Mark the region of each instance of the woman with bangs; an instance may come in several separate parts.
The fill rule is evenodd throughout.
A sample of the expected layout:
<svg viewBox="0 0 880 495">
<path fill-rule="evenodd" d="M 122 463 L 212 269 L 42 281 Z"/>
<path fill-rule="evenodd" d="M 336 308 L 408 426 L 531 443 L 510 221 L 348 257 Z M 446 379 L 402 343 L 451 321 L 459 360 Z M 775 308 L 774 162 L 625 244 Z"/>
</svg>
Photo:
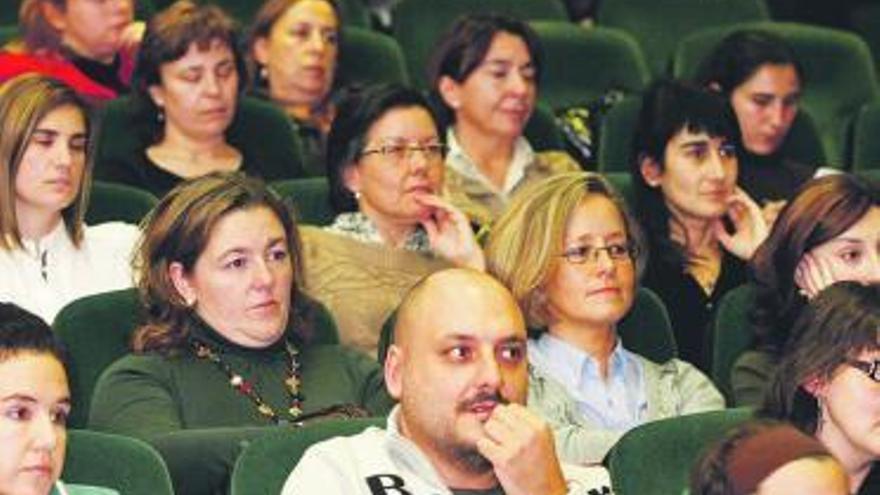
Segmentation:
<svg viewBox="0 0 880 495">
<path fill-rule="evenodd" d="M 751 262 L 751 274 L 758 291 L 755 306 L 750 314 L 756 338 L 752 348 L 737 359 L 731 371 L 731 382 L 736 405 L 756 406 L 760 404 L 767 386 L 792 334 L 792 326 L 809 300 L 835 281 L 854 281 L 866 284 L 880 282 L 880 186 L 874 181 L 848 174 L 837 174 L 809 181 L 781 212 L 766 241 L 756 252 Z"/>
<path fill-rule="evenodd" d="M 706 376 L 690 364 L 674 358 L 659 364 L 624 348 L 615 327 L 629 313 L 635 299 L 638 277 L 647 258 L 638 225 L 630 216 L 621 198 L 600 175 L 587 172 L 557 174 L 521 189 L 493 228 L 486 245 L 487 269 L 513 292 L 532 330 L 528 343 L 529 377 L 528 405 L 548 420 L 554 431 L 559 454 L 563 461 L 580 464 L 599 463 L 624 432 L 646 422 L 679 415 L 724 408 L 724 400 Z"/>
<path fill-rule="evenodd" d="M 0 138 L 0 301 L 13 302 L 51 323 L 60 309 L 75 299 L 96 293 L 130 287 L 132 283 L 129 259 L 138 235 L 137 227 L 116 222 L 87 227 L 84 222 L 92 173 L 90 141 L 92 134 L 91 118 L 86 105 L 73 89 L 55 80 L 36 75 L 23 75 L 8 81 L 0 87 L 0 122 L 4 126 Z"/>
<path fill-rule="evenodd" d="M 260 161 L 256 159 L 258 142 L 239 149 L 228 142 L 226 134 L 237 111 L 240 91 L 246 72 L 235 22 L 217 6 L 197 4 L 187 0 L 181 0 L 155 15 L 148 23 L 135 72 L 136 109 L 137 120 L 149 123 L 151 134 L 136 155 L 119 160 L 100 163 L 96 171 L 98 179 L 126 184 L 147 190 L 159 198 L 184 179 L 199 177 L 212 172 L 242 171 L 269 180 L 296 177 L 298 172 L 282 161 Z"/>
<path fill-rule="evenodd" d="M 717 302 L 729 290 L 746 281 L 745 264 L 768 233 L 759 207 L 737 186 L 738 156 L 741 144 L 739 127 L 730 105 L 719 95 L 674 82 L 658 82 L 644 96 L 634 144 L 635 161 L 632 174 L 636 198 L 636 213 L 646 233 L 650 254 L 643 283 L 662 298 L 668 309 L 681 358 L 707 371 L 710 367 L 708 329 Z"/>
<path fill-rule="evenodd" d="M 820 441 L 843 466 L 849 478 L 849 492 L 858 495 L 872 495 L 880 492 L 880 407 L 880 296 L 880 286 L 848 282 L 838 282 L 825 289 L 813 299 L 800 315 L 791 330 L 791 340 L 771 382 L 769 392 L 759 414 L 787 421 Z"/>
</svg>

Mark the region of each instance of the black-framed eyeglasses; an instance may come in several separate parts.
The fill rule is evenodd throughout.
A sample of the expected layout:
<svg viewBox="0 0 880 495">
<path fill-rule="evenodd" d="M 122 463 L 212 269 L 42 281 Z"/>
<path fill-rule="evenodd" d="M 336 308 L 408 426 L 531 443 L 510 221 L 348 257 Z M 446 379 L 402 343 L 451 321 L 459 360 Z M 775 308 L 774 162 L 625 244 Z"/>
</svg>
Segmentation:
<svg viewBox="0 0 880 495">
<path fill-rule="evenodd" d="M 880 383 L 880 360 L 866 361 L 851 359 L 847 359 L 845 363 L 863 372 L 874 382 Z"/>
<path fill-rule="evenodd" d="M 605 252 L 611 260 L 617 262 L 632 261 L 638 254 L 638 248 L 632 243 L 615 243 L 604 246 L 592 246 L 586 245 L 569 247 L 559 255 L 564 258 L 570 263 L 574 264 L 595 263 L 599 258 L 600 253 Z"/>
<path fill-rule="evenodd" d="M 360 154 L 361 157 L 373 154 L 379 154 L 389 159 L 399 162 L 405 159 L 412 160 L 416 152 L 420 152 L 426 161 L 437 161 L 443 158 L 447 147 L 441 143 L 418 144 L 414 143 L 385 143 L 363 150 Z"/>
</svg>

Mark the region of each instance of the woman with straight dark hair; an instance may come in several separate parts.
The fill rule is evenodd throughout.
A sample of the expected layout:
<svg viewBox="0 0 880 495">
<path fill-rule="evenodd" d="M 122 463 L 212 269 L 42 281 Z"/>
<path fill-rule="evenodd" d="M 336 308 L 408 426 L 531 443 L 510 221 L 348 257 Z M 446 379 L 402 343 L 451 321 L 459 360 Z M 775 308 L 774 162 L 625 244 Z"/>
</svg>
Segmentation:
<svg viewBox="0 0 880 495">
<path fill-rule="evenodd" d="M 838 282 L 823 290 L 801 313 L 791 330 L 791 338 L 770 384 L 770 388 L 759 414 L 790 422 L 802 431 L 815 437 L 841 462 L 848 476 L 850 494 L 865 495 L 880 493 L 880 430 L 877 426 L 880 422 L 880 286 L 848 282 Z"/>
<path fill-rule="evenodd" d="M 643 283 L 660 295 L 668 309 L 681 357 L 706 371 L 710 366 L 708 328 L 717 303 L 724 293 L 746 281 L 745 263 L 766 236 L 766 226 L 757 205 L 736 185 L 740 134 L 732 108 L 720 95 L 676 82 L 661 81 L 650 88 L 644 97 L 634 144 L 633 180 L 636 200 L 636 215 L 646 232 L 650 254 Z"/>
<path fill-rule="evenodd" d="M 817 164 L 803 164 L 793 160 L 786 148 L 787 140 L 798 113 L 804 78 L 803 70 L 794 52 L 782 38 L 767 32 L 755 30 L 741 30 L 728 35 L 702 63 L 697 76 L 697 84 L 718 91 L 729 99 L 736 115 L 742 135 L 743 147 L 740 159 L 739 185 L 753 198 L 764 206 L 766 216 L 772 220 L 786 200 L 790 199 L 804 182 L 813 176 Z M 821 143 L 816 141 L 815 146 L 821 149 Z"/>
<path fill-rule="evenodd" d="M 458 18 L 436 46 L 428 69 L 433 101 L 441 110 L 441 122 L 449 149 L 445 161 L 447 171 L 446 192 L 451 202 L 461 209 L 477 224 L 489 224 L 500 214 L 515 191 L 525 184 L 558 172 L 579 170 L 577 163 L 564 152 L 535 152 L 523 136 L 524 129 L 535 107 L 542 66 L 542 53 L 538 37 L 526 23 L 510 17 L 492 14 L 470 14 Z"/>
<path fill-rule="evenodd" d="M 833 282 L 846 280 L 867 283 L 880 282 L 880 186 L 871 180 L 847 174 L 837 174 L 809 181 L 782 211 L 765 243 L 757 250 L 751 262 L 751 275 L 758 289 L 756 305 L 750 316 L 756 336 L 753 349 L 743 354 L 735 363 L 731 373 L 735 404 L 756 406 L 761 402 L 767 385 L 791 335 L 791 328 L 809 299 Z"/>
</svg>

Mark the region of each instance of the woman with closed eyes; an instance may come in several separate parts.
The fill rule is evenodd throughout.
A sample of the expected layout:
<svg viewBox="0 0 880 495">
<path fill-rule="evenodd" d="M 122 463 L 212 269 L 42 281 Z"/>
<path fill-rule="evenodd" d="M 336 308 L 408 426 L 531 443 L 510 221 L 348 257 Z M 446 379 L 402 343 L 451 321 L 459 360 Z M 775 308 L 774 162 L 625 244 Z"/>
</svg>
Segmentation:
<svg viewBox="0 0 880 495">
<path fill-rule="evenodd" d="M 0 122 L 4 126 L 0 138 L 0 301 L 15 303 L 51 323 L 60 309 L 72 300 L 99 292 L 121 289 L 132 286 L 129 259 L 138 235 L 137 227 L 117 222 L 87 227 L 84 220 L 91 181 L 91 120 L 85 104 L 73 89 L 57 81 L 36 75 L 23 75 L 8 81 L 0 87 Z"/>
</svg>

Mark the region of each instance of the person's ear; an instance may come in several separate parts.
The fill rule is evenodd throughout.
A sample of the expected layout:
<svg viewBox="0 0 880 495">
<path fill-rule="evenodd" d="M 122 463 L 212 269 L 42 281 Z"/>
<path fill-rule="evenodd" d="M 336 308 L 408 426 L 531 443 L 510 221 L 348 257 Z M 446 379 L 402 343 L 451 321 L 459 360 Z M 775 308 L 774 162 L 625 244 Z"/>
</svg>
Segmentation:
<svg viewBox="0 0 880 495">
<path fill-rule="evenodd" d="M 67 19 L 65 13 L 62 8 L 58 7 L 53 1 L 40 1 L 39 4 L 40 13 L 48 25 L 60 33 L 63 33 L 67 27 Z"/>
<path fill-rule="evenodd" d="M 824 397 L 827 383 L 825 380 L 816 375 L 806 380 L 801 386 L 802 389 L 809 394 L 817 399 Z"/>
<path fill-rule="evenodd" d="M 164 109 L 165 101 L 164 89 L 160 84 L 155 84 L 150 86 L 146 89 L 151 99 L 156 106 L 161 109 Z"/>
<path fill-rule="evenodd" d="M 662 172 L 660 164 L 654 159 L 648 156 L 642 156 L 639 161 L 639 170 L 646 184 L 651 187 L 660 187 L 662 176 Z"/>
<path fill-rule="evenodd" d="M 268 64 L 269 58 L 269 54 L 268 41 L 267 37 L 262 36 L 255 39 L 253 46 L 253 55 L 255 60 L 260 64 L 264 66 Z"/>
<path fill-rule="evenodd" d="M 398 346 L 394 344 L 389 346 L 384 363 L 384 376 L 386 388 L 392 398 L 398 401 L 400 400 L 402 391 L 402 379 L 404 355 L 403 350 Z"/>
<path fill-rule="evenodd" d="M 181 262 L 172 262 L 169 267 L 168 271 L 168 275 L 174 287 L 187 306 L 192 307 L 196 304 L 197 298 L 197 292 Z"/>
<path fill-rule="evenodd" d="M 354 163 L 345 166 L 342 172 L 342 180 L 344 185 L 351 193 L 357 197 L 361 190 L 361 182 L 360 171 L 358 165 Z"/>
<path fill-rule="evenodd" d="M 448 76 L 441 76 L 441 77 L 438 83 L 438 91 L 445 104 L 454 110 L 458 110 L 461 106 L 461 94 L 462 92 L 460 83 Z"/>
</svg>

